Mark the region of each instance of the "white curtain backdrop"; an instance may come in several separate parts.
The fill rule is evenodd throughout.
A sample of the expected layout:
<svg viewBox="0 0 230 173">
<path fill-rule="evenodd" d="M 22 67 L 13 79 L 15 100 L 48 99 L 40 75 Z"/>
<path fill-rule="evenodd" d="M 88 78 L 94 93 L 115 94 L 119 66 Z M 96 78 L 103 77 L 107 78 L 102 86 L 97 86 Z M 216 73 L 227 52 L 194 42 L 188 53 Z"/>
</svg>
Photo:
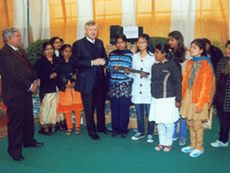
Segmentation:
<svg viewBox="0 0 230 173">
<path fill-rule="evenodd" d="M 39 39 L 49 39 L 50 37 L 50 24 L 49 5 L 49 0 L 30 0 L 29 6 L 30 10 L 30 24 L 32 28 L 33 37 L 34 41 L 38 40 Z"/>
<path fill-rule="evenodd" d="M 13 0 L 14 6 L 14 27 L 19 29 L 22 36 L 22 47 L 26 48 L 28 46 L 27 25 L 27 0 Z"/>
<path fill-rule="evenodd" d="M 195 20 L 195 16 L 196 0 L 172 0 L 171 23 L 170 31 L 179 30 L 183 34 L 184 38 L 184 42 L 186 47 L 190 47 L 190 43 L 194 38 Z M 49 0 L 29 0 L 30 4 L 30 24 L 31 24 L 34 41 L 38 39 L 43 39 L 50 38 L 50 29 Z M 28 43 L 27 26 L 27 0 L 13 0 L 14 6 L 14 26 L 19 29 L 23 39 L 23 48 L 27 47 Z M 76 40 L 85 36 L 84 26 L 87 21 L 94 19 L 93 12 L 93 0 L 76 0 L 78 9 L 78 27 L 76 28 L 77 36 Z M 137 0 L 121 0 L 122 6 L 122 26 L 136 26 L 136 8 Z M 228 0 L 229 4 L 229 22 L 230 20 L 230 0 Z M 229 34 L 230 32 L 230 21 L 228 25 L 229 27 Z M 230 40 L 230 33 L 229 38 Z"/>
<path fill-rule="evenodd" d="M 84 27 L 86 22 L 89 20 L 93 20 L 93 4 L 92 0 L 75 0 L 77 1 L 78 13 L 78 25 L 76 33 L 77 31 L 77 39 L 80 39 L 84 37 L 85 35 L 85 31 Z"/>
<path fill-rule="evenodd" d="M 122 2 L 122 26 L 136 26 L 136 6 L 137 0 L 124 0 L 120 1 Z"/>
<path fill-rule="evenodd" d="M 190 44 L 191 42 L 194 38 L 195 17 L 195 13 L 196 1 L 194 0 L 172 0 L 172 4 L 171 21 L 171 26 L 170 31 L 177 30 L 181 32 L 184 37 L 184 43 L 186 47 L 190 47 Z"/>
</svg>

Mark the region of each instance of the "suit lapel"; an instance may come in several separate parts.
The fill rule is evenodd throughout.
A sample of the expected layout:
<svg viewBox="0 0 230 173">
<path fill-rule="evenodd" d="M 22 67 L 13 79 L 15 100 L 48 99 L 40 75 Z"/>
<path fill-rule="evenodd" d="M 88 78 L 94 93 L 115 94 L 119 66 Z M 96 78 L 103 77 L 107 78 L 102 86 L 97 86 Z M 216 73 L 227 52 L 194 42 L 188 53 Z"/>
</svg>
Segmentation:
<svg viewBox="0 0 230 173">
<path fill-rule="evenodd" d="M 23 51 L 20 51 L 20 52 L 23 55 L 26 62 L 25 63 L 27 66 L 29 66 L 30 68 L 33 68 L 31 64 L 29 61 Z M 19 56 L 21 56 L 19 55 Z M 17 53 L 17 52 L 16 52 Z M 21 58 L 21 57 L 20 58 Z"/>
<path fill-rule="evenodd" d="M 24 59 L 20 56 L 22 55 L 18 55 L 20 54 L 14 50 L 8 45 L 6 43 L 5 48 L 13 54 L 14 54 L 16 58 L 22 62 L 27 66 L 31 68 L 31 66 L 29 62 L 27 59 Z M 25 58 L 26 58 L 26 57 L 23 52 L 21 52 Z M 26 62 L 27 60 L 28 62 Z"/>
<path fill-rule="evenodd" d="M 102 45 L 100 44 L 98 38 L 97 40 L 96 38 L 95 43 L 98 49 L 97 50 L 98 57 L 102 58 L 101 57 L 100 53 L 101 51 Z"/>
<path fill-rule="evenodd" d="M 90 42 L 85 38 L 87 37 L 84 38 L 86 50 L 89 50 L 91 55 L 93 54 L 93 51 L 90 45 L 89 46 Z M 91 58 L 92 60 L 92 57 Z"/>
</svg>

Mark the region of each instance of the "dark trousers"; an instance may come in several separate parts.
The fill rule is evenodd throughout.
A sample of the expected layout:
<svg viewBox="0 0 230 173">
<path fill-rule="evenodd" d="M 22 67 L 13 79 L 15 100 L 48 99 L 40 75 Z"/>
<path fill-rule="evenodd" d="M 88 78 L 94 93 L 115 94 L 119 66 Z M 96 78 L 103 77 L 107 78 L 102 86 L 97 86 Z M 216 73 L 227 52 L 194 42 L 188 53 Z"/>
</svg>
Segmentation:
<svg viewBox="0 0 230 173">
<path fill-rule="evenodd" d="M 217 105 L 216 109 L 217 107 L 217 113 L 219 117 L 220 123 L 219 141 L 223 141 L 221 142 L 226 143 L 228 140 L 229 136 L 228 133 L 229 135 L 230 121 L 230 112 L 225 112 L 223 111 L 223 107 L 218 107 Z"/>
<path fill-rule="evenodd" d="M 178 121 L 173 124 L 175 124 L 174 129 L 173 139 L 174 138 L 178 138 L 176 137 L 182 138 L 186 138 L 187 134 L 187 122 L 180 116 L 179 120 Z M 179 127 L 179 137 L 177 133 L 178 123 L 180 124 Z"/>
<path fill-rule="evenodd" d="M 150 106 L 150 104 L 135 104 L 136 111 L 137 117 L 138 132 L 143 133 L 141 134 L 145 134 L 145 122 L 144 111 L 146 114 L 146 118 L 150 117 L 149 116 Z M 153 135 L 155 124 L 155 122 L 153 121 L 148 121 L 148 130 L 147 134 L 149 135 Z"/>
<path fill-rule="evenodd" d="M 16 99 L 7 104 L 8 124 L 8 153 L 11 155 L 15 155 L 17 156 L 21 154 L 22 150 L 22 144 L 27 145 L 33 144 L 36 141 L 33 139 L 34 135 L 34 123 L 33 110 L 32 99 L 31 95 L 27 94 L 29 95 L 27 96 L 22 99 Z"/>
<path fill-rule="evenodd" d="M 131 103 L 131 99 L 130 97 L 128 98 L 124 96 L 123 96 L 119 98 L 113 97 L 115 98 L 110 99 L 111 105 L 112 121 L 112 125 L 113 133 L 120 134 L 126 134 L 128 133 L 127 126 L 128 128 L 129 118 L 129 108 Z"/>
<path fill-rule="evenodd" d="M 96 129 L 94 119 L 94 111 L 96 107 L 97 119 L 97 130 L 100 131 L 104 130 L 106 128 L 105 125 L 105 92 L 107 92 L 103 89 L 98 88 L 100 87 L 94 87 L 93 91 L 90 93 L 81 93 L 84 109 L 86 120 L 87 128 L 89 136 L 91 134 L 92 134 L 96 133 Z"/>
</svg>

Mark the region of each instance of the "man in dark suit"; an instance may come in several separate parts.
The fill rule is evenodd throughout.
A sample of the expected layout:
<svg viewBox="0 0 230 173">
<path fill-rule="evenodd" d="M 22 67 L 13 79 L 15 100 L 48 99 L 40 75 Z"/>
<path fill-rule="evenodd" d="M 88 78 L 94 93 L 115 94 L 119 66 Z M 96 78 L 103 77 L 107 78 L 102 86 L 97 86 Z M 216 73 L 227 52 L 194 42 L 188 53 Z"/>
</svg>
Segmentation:
<svg viewBox="0 0 230 173">
<path fill-rule="evenodd" d="M 207 47 L 205 47 L 208 58 L 211 60 L 213 67 L 216 73 L 216 70 L 218 62 L 224 57 L 224 56 L 221 50 L 215 46 L 213 44 L 212 46 L 210 40 L 206 39 L 208 38 L 203 38 L 204 43 L 205 41 L 206 46 Z"/>
<path fill-rule="evenodd" d="M 5 44 L 0 51 L 0 72 L 2 79 L 2 96 L 4 104 L 7 106 L 8 122 L 8 153 L 14 160 L 19 161 L 23 160 L 24 158 L 22 154 L 22 145 L 25 147 L 39 147 L 43 145 L 43 143 L 39 143 L 33 138 L 34 134 L 34 120 L 33 115 L 32 94 L 37 88 L 36 76 L 35 72 L 33 68 L 27 59 L 24 53 L 19 50 L 18 48 L 21 44 L 22 37 L 18 29 L 14 28 L 9 28 L 4 30 L 2 35 Z"/>
<path fill-rule="evenodd" d="M 106 85 L 106 81 L 104 71 L 104 65 L 107 64 L 108 59 L 107 58 L 102 40 L 96 39 L 97 36 L 98 26 L 95 21 L 90 20 L 85 25 L 85 32 L 86 36 L 80 40 L 76 41 L 73 45 L 73 56 L 76 62 L 78 70 L 77 74 L 76 89 L 81 92 L 84 108 L 86 119 L 88 133 L 92 139 L 96 140 L 101 139 L 96 132 L 96 129 L 94 121 L 94 113 L 95 107 L 97 112 L 97 132 L 102 132 L 106 134 L 111 134 L 111 132 L 106 128 L 105 123 L 105 107 Z"/>
</svg>

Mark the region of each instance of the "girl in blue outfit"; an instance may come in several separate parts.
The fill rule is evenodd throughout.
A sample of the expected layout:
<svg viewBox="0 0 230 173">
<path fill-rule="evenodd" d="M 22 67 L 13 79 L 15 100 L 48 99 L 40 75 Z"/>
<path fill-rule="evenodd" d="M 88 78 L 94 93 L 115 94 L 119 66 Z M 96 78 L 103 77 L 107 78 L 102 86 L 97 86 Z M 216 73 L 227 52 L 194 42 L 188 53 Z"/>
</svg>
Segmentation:
<svg viewBox="0 0 230 173">
<path fill-rule="evenodd" d="M 113 51 L 109 54 L 109 61 L 108 65 L 107 70 L 110 74 L 109 92 L 109 96 L 111 105 L 112 119 L 112 127 L 113 131 L 112 136 L 115 137 L 120 134 L 122 138 L 126 138 L 127 136 L 128 131 L 127 129 L 129 121 L 129 109 L 131 102 L 131 78 L 128 77 L 125 73 L 123 68 L 121 67 L 126 67 L 130 68 L 132 65 L 132 57 L 133 53 L 129 50 L 126 49 L 127 45 L 127 40 L 125 35 L 121 34 L 116 37 L 116 43 L 117 49 Z"/>
<path fill-rule="evenodd" d="M 182 75 L 183 75 L 185 67 L 185 65 L 188 59 L 191 59 L 189 51 L 186 51 L 186 49 L 184 45 L 184 39 L 182 34 L 178 31 L 173 31 L 168 34 L 170 48 L 172 49 L 172 52 L 174 56 L 174 58 L 173 58 L 176 62 L 180 70 Z M 175 122 L 175 127 L 173 137 L 173 141 L 176 141 L 179 137 L 179 142 L 177 143 L 182 146 L 186 144 L 187 129 L 187 125 L 186 121 L 182 118 L 180 116 L 179 121 Z M 179 125 L 179 134 L 177 133 L 178 123 Z"/>
<path fill-rule="evenodd" d="M 133 78 L 132 91 L 132 98 L 131 100 L 135 105 L 137 117 L 138 132 L 130 139 L 134 140 L 138 140 L 145 137 L 145 124 L 144 113 L 146 113 L 146 117 L 148 118 L 150 109 L 151 99 L 150 85 L 151 81 L 151 67 L 154 63 L 155 62 L 154 51 L 150 38 L 147 34 L 144 34 L 138 38 L 138 40 L 137 45 L 138 49 L 137 53 L 134 54 L 133 59 L 132 68 L 143 71 L 144 72 L 138 73 L 132 73 L 129 75 Z M 153 137 L 154 126 L 154 122 L 152 121 L 153 122 L 148 122 L 147 142 L 151 143 L 154 142 Z M 130 72 L 126 70 L 126 73 L 130 73 Z M 148 73 L 143 73 L 146 72 Z"/>
</svg>

